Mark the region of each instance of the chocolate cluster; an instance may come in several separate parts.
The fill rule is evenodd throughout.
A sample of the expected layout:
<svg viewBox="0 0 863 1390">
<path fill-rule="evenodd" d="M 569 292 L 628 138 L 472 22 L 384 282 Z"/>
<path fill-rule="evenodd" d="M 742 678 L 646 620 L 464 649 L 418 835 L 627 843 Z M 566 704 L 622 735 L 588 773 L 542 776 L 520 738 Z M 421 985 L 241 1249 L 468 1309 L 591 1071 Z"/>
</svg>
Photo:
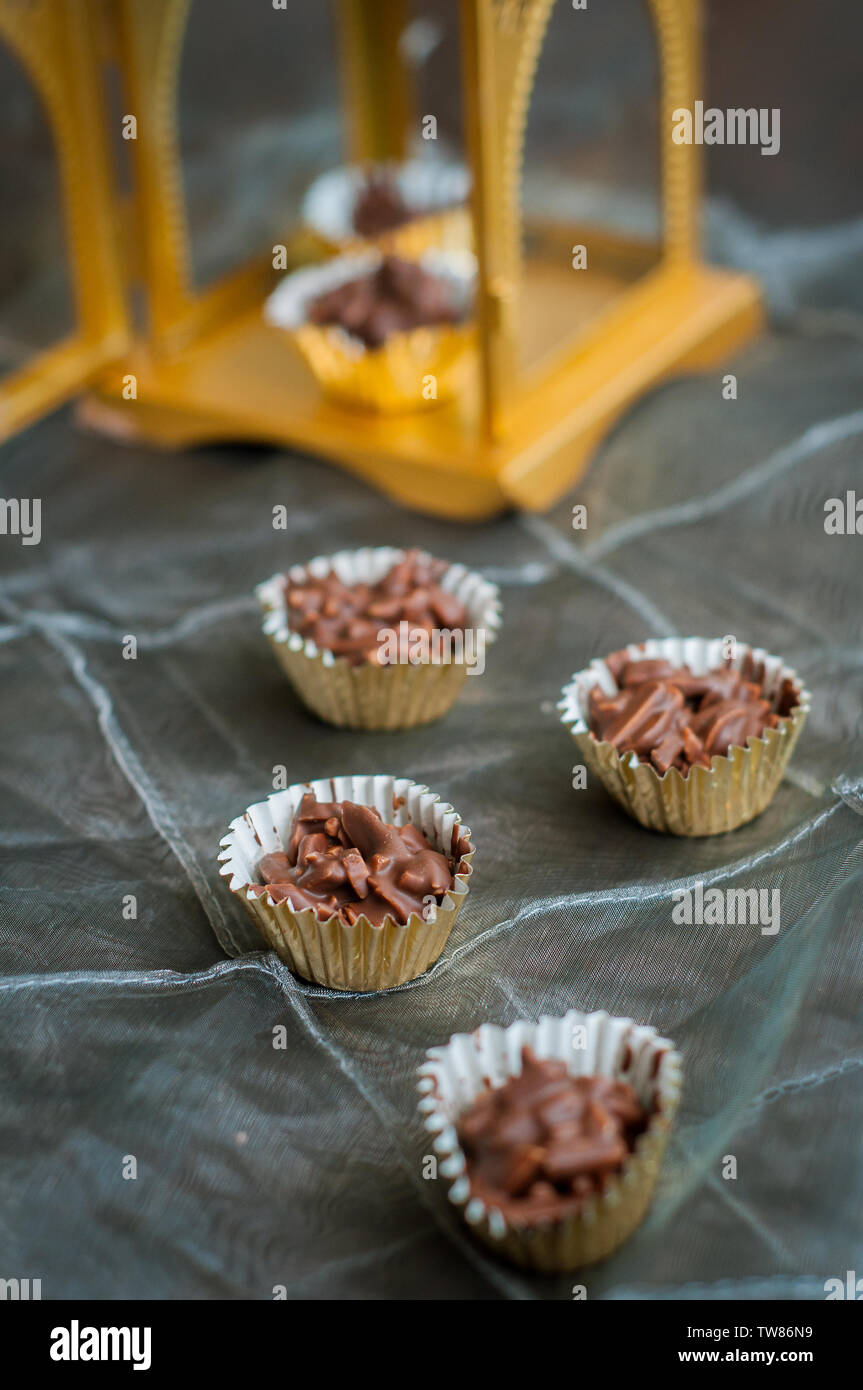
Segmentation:
<svg viewBox="0 0 863 1390">
<path fill-rule="evenodd" d="M 322 920 L 337 915 L 344 923 L 353 924 L 364 914 L 374 925 L 381 925 L 388 916 L 405 925 L 413 912 L 432 920 L 431 910 L 451 888 L 462 857 L 470 851 L 469 843 L 454 831 L 450 858 L 435 850 L 423 834 L 412 825 L 397 827 L 384 822 L 376 810 L 354 802 L 319 802 L 311 791 L 304 795 L 294 819 L 286 850 L 264 855 L 257 866 L 261 882 L 252 886 L 261 893 L 266 885 L 274 903 L 289 902 L 294 909 L 313 908 Z"/>
<path fill-rule="evenodd" d="M 457 1122 L 458 1139 L 465 1154 L 472 1196 L 499 1210 L 515 1225 L 553 1219 L 580 1208 L 604 1189 L 611 1175 L 619 1171 L 650 1119 L 631 1084 L 599 1076 L 572 1076 L 563 1061 L 538 1059 L 527 1046 L 522 1051 L 522 1071 L 499 1087 L 483 1090 Z"/>
<path fill-rule="evenodd" d="M 400 651 L 422 634 L 429 636 L 436 631 L 463 631 L 468 623 L 468 612 L 460 600 L 443 589 L 440 582 L 449 565 L 415 549 L 405 553 L 376 584 L 345 585 L 332 570 L 321 579 L 309 574 L 300 582 L 288 577 L 284 582 L 289 628 L 354 665 L 379 662 L 382 645 L 393 632 Z"/>
<path fill-rule="evenodd" d="M 427 271 L 420 264 L 392 256 L 385 256 L 376 270 L 327 291 L 312 301 L 308 311 L 309 322 L 321 326 L 339 326 L 370 349 L 380 348 L 392 335 L 428 325 L 454 324 L 464 316 L 462 310 L 456 302 L 452 287 L 446 280 Z"/>
<path fill-rule="evenodd" d="M 693 766 L 710 768 L 712 756 L 725 756 L 732 746 L 746 747 L 748 737 L 761 737 L 767 729 L 776 728 L 799 701 L 799 691 L 787 679 L 775 700 L 768 699 L 763 686 L 763 673 L 750 665 L 742 671 L 727 665 L 696 676 L 688 666 L 675 667 L 665 659 L 633 659 L 622 650 L 605 659 L 619 689 L 610 696 L 595 685 L 588 700 L 588 724 L 596 740 L 610 743 L 621 754 L 633 752 L 642 760 L 649 761 L 661 776 L 674 766 L 685 776 Z"/>
<path fill-rule="evenodd" d="M 412 219 L 416 214 L 407 205 L 394 178 L 387 174 L 373 171 L 368 173 L 355 201 L 352 220 L 354 230 L 362 237 L 373 238 L 400 227 Z"/>
</svg>

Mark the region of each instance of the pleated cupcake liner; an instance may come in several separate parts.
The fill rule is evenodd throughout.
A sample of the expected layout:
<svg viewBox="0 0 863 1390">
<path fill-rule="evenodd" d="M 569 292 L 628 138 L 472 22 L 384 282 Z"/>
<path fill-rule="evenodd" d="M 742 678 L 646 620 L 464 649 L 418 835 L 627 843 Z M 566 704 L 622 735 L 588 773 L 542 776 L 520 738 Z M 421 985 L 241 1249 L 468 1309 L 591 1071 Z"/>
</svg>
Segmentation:
<svg viewBox="0 0 863 1390">
<path fill-rule="evenodd" d="M 565 686 L 558 707 L 563 722 L 577 744 L 590 774 L 599 778 L 613 799 L 644 827 L 665 833 L 695 837 L 724 833 L 746 824 L 764 811 L 777 790 L 808 715 L 812 699 L 796 672 L 775 655 L 737 642 L 732 666 L 743 671 L 752 662 L 756 679 L 761 671 L 766 695 L 774 699 L 787 679 L 799 690 L 799 703 L 777 729 L 767 729 L 761 737 L 748 737 L 746 747 L 733 746 L 726 755 L 712 757 L 710 768 L 692 767 L 685 776 L 673 766 L 662 777 L 652 765 L 631 752 L 622 754 L 609 743 L 595 739 L 589 728 L 589 691 L 598 684 L 605 693 L 614 694 L 618 687 L 604 659 L 596 659 Z M 697 675 L 726 665 L 724 650 L 725 638 L 658 638 L 626 648 L 632 659 L 666 659 L 676 666 L 687 665 Z"/>
<path fill-rule="evenodd" d="M 386 822 L 400 826 L 410 823 L 425 834 L 432 845 L 446 855 L 451 855 L 454 829 L 470 843 L 470 832 L 453 808 L 426 787 L 406 778 L 380 774 L 329 778 L 293 785 L 250 807 L 232 823 L 221 843 L 220 872 L 251 916 L 265 942 L 298 976 L 339 991 L 370 992 L 396 987 L 423 974 L 440 956 L 468 893 L 475 847 L 460 858 L 465 866 L 428 921 L 415 912 L 404 925 L 389 916 L 378 926 L 362 914 L 354 924 L 335 916 L 322 920 L 313 908 L 293 909 L 289 903 L 274 903 L 267 889 L 256 893 L 251 886 L 258 883 L 257 866 L 264 855 L 284 849 L 289 839 L 294 816 L 304 795 L 310 791 L 321 801 L 351 801 L 375 808 Z"/>
<path fill-rule="evenodd" d="M 473 1234 L 489 1248 L 520 1266 L 546 1272 L 570 1271 L 606 1258 L 634 1232 L 649 1207 L 679 1101 L 682 1079 L 682 1061 L 672 1044 L 650 1027 L 600 1011 L 587 1014 L 573 1009 L 562 1017 L 542 1017 L 538 1023 L 521 1020 L 505 1028 L 487 1023 L 471 1034 L 455 1034 L 445 1046 L 430 1048 L 419 1071 L 420 1113 L 429 1132 L 434 1135 L 433 1149 L 439 1160 L 438 1173 L 449 1183 L 449 1200 L 457 1207 Z M 610 1177 L 604 1191 L 578 1211 L 536 1221 L 507 1219 L 502 1210 L 473 1195 L 466 1158 L 458 1140 L 457 1121 L 488 1083 L 495 1088 L 521 1072 L 521 1052 L 528 1045 L 539 1058 L 564 1061 L 572 1075 L 598 1075 L 631 1083 L 643 1104 L 654 1112 L 619 1173 Z"/>
<path fill-rule="evenodd" d="M 301 210 L 303 224 L 325 249 L 338 253 L 350 252 L 370 246 L 410 259 L 417 259 L 429 251 L 470 251 L 474 247 L 471 215 L 466 203 L 470 193 L 470 172 L 464 164 L 429 159 L 342 166 L 328 171 L 315 180 L 304 197 Z M 353 229 L 353 214 L 357 197 L 365 186 L 369 173 L 394 183 L 407 207 L 416 214 L 400 226 L 371 237 L 363 237 Z"/>
<path fill-rule="evenodd" d="M 357 233 L 335 244 L 311 232 L 309 243 L 316 257 L 362 253 L 371 249 L 407 260 L 421 260 L 428 252 L 458 253 L 473 252 L 474 247 L 472 218 L 468 207 L 453 207 L 443 211 L 415 217 L 398 227 L 371 237 L 362 238 Z"/>
<path fill-rule="evenodd" d="M 476 272 L 475 258 L 468 252 L 429 252 L 418 259 L 422 268 L 446 281 L 464 320 L 455 324 L 427 325 L 392 334 L 380 347 L 371 349 L 338 325 L 314 325 L 307 320 L 313 300 L 334 288 L 374 272 L 381 263 L 381 252 L 371 250 L 337 257 L 324 264 L 303 268 L 286 277 L 265 303 L 266 320 L 288 332 L 324 391 L 340 402 L 372 412 L 388 414 L 428 408 L 460 393 L 473 366 L 476 327 L 470 318 Z M 428 378 L 434 378 L 433 391 Z"/>
<path fill-rule="evenodd" d="M 355 666 L 289 629 L 284 577 L 276 574 L 255 589 L 264 614 L 263 629 L 280 664 L 306 706 L 321 719 L 340 727 L 371 730 L 391 730 L 415 727 L 442 717 L 452 707 L 468 674 L 465 662 L 379 665 L 368 663 Z M 345 585 L 376 584 L 406 553 L 388 546 L 338 552 L 328 557 L 318 557 L 305 566 L 293 566 L 287 577 L 300 583 L 310 576 L 322 578 L 332 570 Z M 495 640 L 501 619 L 498 588 L 475 572 L 454 563 L 445 572 L 440 586 L 460 600 L 467 610 L 470 629 L 484 632 L 486 650 Z"/>
</svg>

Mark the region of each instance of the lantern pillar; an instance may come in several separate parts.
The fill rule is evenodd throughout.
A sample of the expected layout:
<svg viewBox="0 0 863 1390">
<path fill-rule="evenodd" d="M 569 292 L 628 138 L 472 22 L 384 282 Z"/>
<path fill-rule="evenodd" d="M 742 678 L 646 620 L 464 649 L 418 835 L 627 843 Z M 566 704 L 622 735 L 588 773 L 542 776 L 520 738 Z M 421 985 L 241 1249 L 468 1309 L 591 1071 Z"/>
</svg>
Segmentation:
<svg viewBox="0 0 863 1390">
<path fill-rule="evenodd" d="M 504 437 L 516 394 L 519 297 L 522 266 L 521 183 L 524 135 L 535 70 L 554 0 L 462 0 L 463 92 L 469 154 L 473 175 L 473 217 L 478 266 L 477 312 L 480 349 L 481 420 L 482 431 L 490 440 Z"/>
<path fill-rule="evenodd" d="M 352 163 L 404 158 L 412 108 L 406 62 L 400 48 L 401 36 L 408 22 L 407 0 L 339 0 L 339 34 L 347 109 L 348 157 Z"/>
</svg>

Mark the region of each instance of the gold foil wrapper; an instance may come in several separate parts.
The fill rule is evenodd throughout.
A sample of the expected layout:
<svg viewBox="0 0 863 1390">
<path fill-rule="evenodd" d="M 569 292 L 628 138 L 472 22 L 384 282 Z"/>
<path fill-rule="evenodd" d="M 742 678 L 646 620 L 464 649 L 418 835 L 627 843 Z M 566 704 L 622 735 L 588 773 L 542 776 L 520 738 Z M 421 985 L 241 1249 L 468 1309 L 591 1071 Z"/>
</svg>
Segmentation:
<svg viewBox="0 0 863 1390">
<path fill-rule="evenodd" d="M 364 239 L 354 235 L 338 242 L 332 242 L 311 232 L 310 236 L 316 253 L 322 256 L 328 255 L 361 252 L 371 246 L 386 254 L 392 254 L 408 260 L 417 260 L 430 252 L 473 252 L 473 236 L 471 215 L 467 207 L 455 207 L 440 212 L 413 218 L 399 227 L 372 238 Z"/>
<path fill-rule="evenodd" d="M 445 715 L 454 704 L 468 674 L 464 662 L 351 666 L 289 630 L 282 575 L 276 575 L 256 589 L 264 614 L 264 630 L 275 655 L 305 705 L 320 718 L 339 727 L 373 730 L 405 729 L 428 723 Z M 338 553 L 329 557 L 320 557 L 290 572 L 291 577 L 321 576 L 333 569 L 344 584 L 376 583 L 406 552 L 395 548 L 381 547 Z M 453 565 L 442 582 L 467 608 L 471 628 L 485 633 L 486 648 L 494 641 L 500 622 L 500 607 L 497 587 L 462 566 Z"/>
<path fill-rule="evenodd" d="M 762 737 L 749 739 L 745 748 L 734 746 L 726 756 L 713 756 L 710 769 L 693 766 L 685 777 L 673 766 L 661 777 L 651 764 L 642 761 L 633 753 L 620 754 L 610 743 L 597 741 L 589 731 L 587 699 L 590 688 L 599 681 L 609 693 L 615 684 L 603 661 L 596 661 L 571 679 L 558 706 L 562 719 L 578 746 L 590 775 L 598 777 L 614 800 L 644 827 L 664 833 L 695 837 L 724 833 L 746 824 L 764 811 L 778 788 L 808 714 L 811 698 L 796 673 L 777 657 L 738 642 L 734 665 L 740 667 L 749 659 L 764 673 L 766 690 L 772 695 L 790 678 L 800 691 L 800 702 L 777 729 L 767 729 Z M 676 665 L 688 664 L 697 674 L 724 665 L 723 639 L 656 639 L 629 648 L 633 657 L 664 658 Z"/>
<path fill-rule="evenodd" d="M 359 253 L 342 255 L 322 265 L 306 267 L 286 277 L 267 300 L 264 313 L 269 322 L 289 333 L 323 390 L 334 399 L 353 407 L 382 414 L 401 413 L 429 409 L 461 392 L 475 363 L 476 324 L 470 319 L 477 262 L 470 253 L 428 253 L 418 261 L 425 270 L 448 282 L 455 307 L 463 316 L 461 323 L 423 326 L 391 335 L 380 347 L 371 349 L 340 327 L 315 325 L 307 321 L 311 304 L 323 293 L 375 271 L 381 262 L 381 253 L 375 249 Z"/>
<path fill-rule="evenodd" d="M 302 650 L 293 650 L 286 644 L 270 639 L 276 657 L 306 706 L 321 719 L 338 727 L 373 730 L 407 729 L 434 721 L 448 712 L 457 698 L 467 674 L 464 665 L 402 665 L 380 666 L 369 664 L 353 667 L 343 660 L 327 664 L 322 652 L 311 658 Z"/>
<path fill-rule="evenodd" d="M 429 251 L 458 252 L 473 250 L 473 239 L 471 215 L 467 207 L 455 207 L 421 217 L 417 217 L 397 228 L 375 238 L 375 244 L 385 251 L 407 259 L 419 259 Z"/>
<path fill-rule="evenodd" d="M 293 332 L 294 340 L 322 388 L 331 397 L 347 405 L 382 414 L 392 414 L 427 409 L 460 393 L 471 367 L 471 355 L 476 339 L 475 325 L 421 327 L 410 332 L 394 334 L 378 349 L 356 351 L 353 343 L 341 329 L 304 324 Z"/>
<path fill-rule="evenodd" d="M 304 794 L 311 790 L 321 801 L 348 800 L 375 807 L 388 823 L 416 825 L 440 851 L 450 855 L 454 826 L 470 841 L 470 832 L 451 807 L 426 788 L 405 778 L 372 775 L 330 778 L 292 786 L 251 807 L 235 821 L 221 843 L 220 873 L 229 879 L 230 890 L 241 899 L 264 940 L 297 975 L 336 990 L 371 992 L 395 987 L 420 976 L 439 958 L 468 893 L 474 848 L 461 858 L 466 868 L 454 877 L 454 884 L 428 921 L 413 913 L 405 926 L 388 916 L 380 926 L 363 916 L 351 925 L 336 917 L 321 919 L 313 909 L 294 911 L 288 903 L 274 904 L 267 891 L 252 893 L 258 861 L 267 853 L 282 849 L 288 840 L 293 817 Z"/>
<path fill-rule="evenodd" d="M 639 1225 L 649 1206 L 679 1101 L 682 1074 L 680 1054 L 652 1028 L 600 1012 L 587 1015 L 574 1010 L 559 1018 L 544 1017 L 536 1024 L 522 1020 L 506 1028 L 485 1024 L 473 1034 L 454 1035 L 445 1047 L 430 1049 L 420 1071 L 420 1112 L 434 1140 L 440 1175 L 450 1183 L 449 1196 L 476 1237 L 493 1251 L 520 1266 L 547 1272 L 571 1271 L 605 1258 L 621 1245 Z M 565 1214 L 557 1220 L 521 1224 L 508 1220 L 501 1211 L 473 1197 L 464 1154 L 458 1142 L 457 1120 L 489 1080 L 496 1087 L 520 1071 L 521 1049 L 527 1045 L 540 1057 L 563 1060 L 574 1075 L 603 1075 L 630 1081 L 644 1104 L 657 1106 L 619 1175 L 613 1175 L 603 1193 L 579 1212 Z M 585 1039 L 584 1046 L 575 1047 L 574 1038 Z"/>
</svg>

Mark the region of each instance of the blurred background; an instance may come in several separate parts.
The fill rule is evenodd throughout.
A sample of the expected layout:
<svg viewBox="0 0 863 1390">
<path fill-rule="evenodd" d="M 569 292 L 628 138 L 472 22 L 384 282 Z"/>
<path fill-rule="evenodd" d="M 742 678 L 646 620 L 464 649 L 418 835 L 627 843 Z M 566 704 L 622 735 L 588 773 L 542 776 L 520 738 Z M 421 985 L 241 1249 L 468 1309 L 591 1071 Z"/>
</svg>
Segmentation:
<svg viewBox="0 0 863 1390">
<path fill-rule="evenodd" d="M 781 157 L 763 157 L 757 148 L 707 147 L 707 245 L 712 260 L 753 270 L 761 277 L 777 319 L 806 306 L 824 309 L 863 304 L 863 82 L 860 77 L 863 12 L 855 0 L 768 0 L 706 0 L 707 62 L 705 104 L 781 108 Z M 335 4 L 299 2 L 278 14 L 265 1 L 192 0 L 179 86 L 179 122 L 195 281 L 202 287 L 284 235 L 296 219 L 302 193 L 316 174 L 342 161 L 345 151 L 340 106 Z M 654 235 L 659 213 L 656 50 L 645 0 L 590 0 L 587 10 L 574 14 L 569 0 L 557 0 L 542 50 L 527 131 L 524 198 L 526 216 L 593 222 Z M 4 211 L 0 229 L 0 371 L 8 369 L 70 329 L 72 308 L 63 255 L 63 232 L 52 143 L 37 97 L 11 53 L 0 45 L 0 174 Z M 414 0 L 408 44 L 418 79 L 418 110 L 438 116 L 440 152 L 461 150 L 457 0 Z M 121 188 L 128 176 L 119 139 L 117 169 Z M 110 92 L 119 127 L 123 97 Z M 285 42 L 273 42 L 281 21 Z"/>
</svg>

